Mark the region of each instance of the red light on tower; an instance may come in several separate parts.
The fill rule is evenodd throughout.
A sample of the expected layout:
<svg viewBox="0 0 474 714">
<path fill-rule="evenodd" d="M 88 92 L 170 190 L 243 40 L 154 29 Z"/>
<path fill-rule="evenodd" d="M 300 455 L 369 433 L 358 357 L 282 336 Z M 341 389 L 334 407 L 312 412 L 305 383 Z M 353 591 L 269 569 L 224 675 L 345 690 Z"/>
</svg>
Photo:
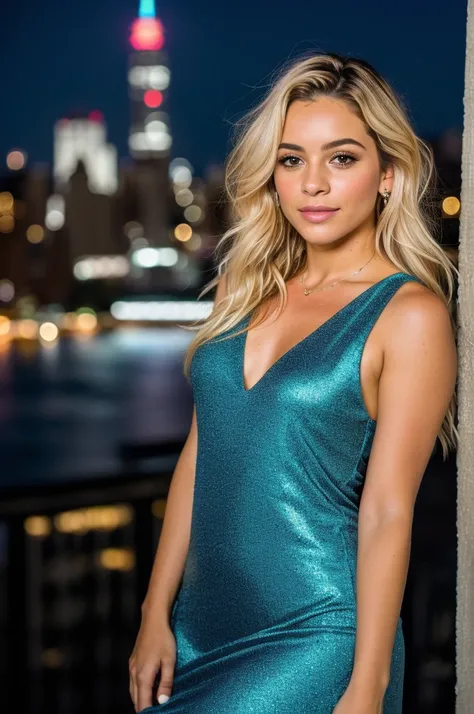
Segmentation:
<svg viewBox="0 0 474 714">
<path fill-rule="evenodd" d="M 152 108 L 156 108 L 160 106 L 163 100 L 163 96 L 161 92 L 157 90 L 149 89 L 144 94 L 144 102 L 147 107 Z"/>
<path fill-rule="evenodd" d="M 102 123 L 104 119 L 103 114 L 100 110 L 93 110 L 89 113 L 88 117 L 90 121 L 94 121 L 97 122 Z"/>
<path fill-rule="evenodd" d="M 149 17 L 147 18 L 139 18 L 134 21 L 131 28 L 130 43 L 135 50 L 159 50 L 163 47 L 164 41 L 164 36 L 163 27 L 160 21 L 155 18 Z"/>
</svg>

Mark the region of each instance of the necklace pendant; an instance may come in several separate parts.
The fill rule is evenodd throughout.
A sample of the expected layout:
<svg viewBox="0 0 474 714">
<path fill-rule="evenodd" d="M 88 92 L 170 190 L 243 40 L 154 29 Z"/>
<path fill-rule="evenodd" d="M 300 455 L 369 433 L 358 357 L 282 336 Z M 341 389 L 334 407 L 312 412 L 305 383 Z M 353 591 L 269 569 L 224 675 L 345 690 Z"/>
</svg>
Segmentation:
<svg viewBox="0 0 474 714">
<path fill-rule="evenodd" d="M 306 295 L 306 296 L 310 294 L 311 291 L 305 288 L 304 289 L 304 295 Z"/>
</svg>

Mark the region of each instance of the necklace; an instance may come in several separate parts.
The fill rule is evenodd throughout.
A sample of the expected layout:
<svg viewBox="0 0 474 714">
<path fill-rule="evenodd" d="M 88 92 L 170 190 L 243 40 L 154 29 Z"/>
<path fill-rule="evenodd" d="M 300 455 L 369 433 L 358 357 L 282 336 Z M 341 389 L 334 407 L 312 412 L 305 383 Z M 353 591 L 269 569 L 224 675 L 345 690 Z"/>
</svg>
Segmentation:
<svg viewBox="0 0 474 714">
<path fill-rule="evenodd" d="M 318 288 L 318 287 L 310 289 L 306 288 L 303 276 L 298 279 L 303 284 L 304 290 L 304 295 L 309 295 L 317 291 L 322 291 L 333 287 L 340 282 L 347 279 L 347 277 L 338 279 L 329 285 L 322 288 Z M 375 251 L 373 255 L 369 260 L 369 261 L 358 270 L 350 274 L 354 276 L 361 272 L 366 266 L 375 256 Z"/>
</svg>

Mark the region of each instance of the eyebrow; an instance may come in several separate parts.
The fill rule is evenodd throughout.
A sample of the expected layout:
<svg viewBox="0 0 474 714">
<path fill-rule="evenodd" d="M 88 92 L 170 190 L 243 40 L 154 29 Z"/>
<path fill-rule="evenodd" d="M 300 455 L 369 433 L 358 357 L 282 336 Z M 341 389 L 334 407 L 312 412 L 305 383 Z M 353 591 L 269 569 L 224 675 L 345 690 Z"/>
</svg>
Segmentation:
<svg viewBox="0 0 474 714">
<path fill-rule="evenodd" d="M 322 150 L 326 150 L 337 147 L 342 145 L 351 144 L 356 145 L 365 150 L 367 150 L 365 146 L 356 140 L 351 138 L 343 138 L 325 144 L 322 146 Z M 304 152 L 304 147 L 295 144 L 285 143 L 281 143 L 278 148 L 280 149 L 284 148 Z"/>
</svg>

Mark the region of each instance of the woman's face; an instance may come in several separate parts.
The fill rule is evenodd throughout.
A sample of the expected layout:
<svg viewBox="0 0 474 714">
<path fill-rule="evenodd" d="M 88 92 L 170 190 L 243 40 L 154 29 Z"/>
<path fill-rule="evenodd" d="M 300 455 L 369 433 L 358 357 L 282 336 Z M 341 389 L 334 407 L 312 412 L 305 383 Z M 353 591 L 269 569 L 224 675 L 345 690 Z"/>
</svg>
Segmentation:
<svg viewBox="0 0 474 714">
<path fill-rule="evenodd" d="M 313 101 L 295 101 L 288 108 L 274 173 L 275 186 L 280 198 L 281 209 L 288 220 L 303 238 L 310 243 L 324 245 L 375 226 L 375 205 L 378 192 L 392 189 L 392 170 L 382 174 L 374 140 L 367 133 L 363 122 L 340 100 L 323 97 Z M 330 212 L 301 210 L 325 205 L 334 211 Z"/>
</svg>

